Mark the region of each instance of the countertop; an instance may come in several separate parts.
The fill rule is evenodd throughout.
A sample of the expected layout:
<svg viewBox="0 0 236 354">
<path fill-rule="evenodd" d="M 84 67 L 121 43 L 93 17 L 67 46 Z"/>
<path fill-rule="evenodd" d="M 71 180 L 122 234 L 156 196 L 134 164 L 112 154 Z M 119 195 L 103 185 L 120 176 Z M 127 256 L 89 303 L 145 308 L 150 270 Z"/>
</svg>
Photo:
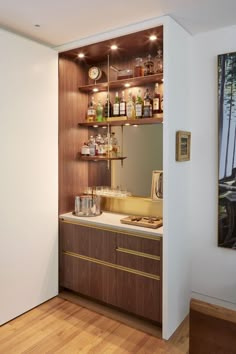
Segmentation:
<svg viewBox="0 0 236 354">
<path fill-rule="evenodd" d="M 155 236 L 163 236 L 163 227 L 160 227 L 156 229 L 151 229 L 149 228 L 123 224 L 119 220 L 129 215 L 118 214 L 114 213 L 104 212 L 101 215 L 92 217 L 79 217 L 72 214 L 72 212 L 68 212 L 70 213 L 61 214 L 58 218 L 63 219 L 66 221 L 71 221 L 79 224 L 94 225 L 108 227 L 116 229 L 121 231 L 123 230 L 130 231 L 134 231 L 138 233 L 150 235 Z"/>
</svg>

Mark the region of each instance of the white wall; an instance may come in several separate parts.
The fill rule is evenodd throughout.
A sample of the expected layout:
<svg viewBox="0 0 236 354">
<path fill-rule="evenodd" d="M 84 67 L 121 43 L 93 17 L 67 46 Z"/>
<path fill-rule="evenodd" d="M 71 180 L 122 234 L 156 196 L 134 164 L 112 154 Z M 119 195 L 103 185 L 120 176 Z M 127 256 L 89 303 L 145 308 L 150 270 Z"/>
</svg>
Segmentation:
<svg viewBox="0 0 236 354">
<path fill-rule="evenodd" d="M 58 119 L 57 115 L 58 87 L 57 53 L 48 48 L 0 29 L 0 45 L 1 49 L 0 68 L 0 162 L 1 169 L 0 188 L 0 280 L 1 287 L 0 296 L 0 325 L 54 296 L 58 293 L 58 232 L 57 228 L 58 202 L 57 154 L 58 148 Z"/>
<path fill-rule="evenodd" d="M 176 131 L 181 130 L 191 130 L 191 118 L 189 114 L 189 74 L 190 48 L 192 38 L 177 24 L 173 20 L 169 19 L 168 24 L 164 29 L 164 127 L 163 148 L 164 162 L 163 166 L 164 174 L 164 184 L 163 213 L 164 225 L 163 248 L 163 338 L 168 339 L 189 312 L 189 304 L 191 292 L 191 264 L 189 222 L 189 215 L 191 207 L 191 202 L 189 198 L 189 191 L 191 187 L 191 171 L 192 161 L 184 162 L 175 162 Z"/>
<path fill-rule="evenodd" d="M 236 279 L 235 275 L 236 265 L 236 252 L 232 250 L 217 247 L 218 193 L 218 128 L 217 105 L 217 55 L 219 54 L 236 51 L 236 44 L 235 40 L 236 32 L 236 26 L 202 34 L 193 38 L 193 54 L 191 62 L 192 68 L 192 98 L 191 102 L 193 123 L 192 156 L 193 163 L 192 168 L 192 181 L 191 200 L 192 198 L 191 233 L 193 258 L 192 271 L 192 284 L 193 296 L 211 302 L 221 304 L 228 307 L 232 307 L 236 308 Z"/>
</svg>

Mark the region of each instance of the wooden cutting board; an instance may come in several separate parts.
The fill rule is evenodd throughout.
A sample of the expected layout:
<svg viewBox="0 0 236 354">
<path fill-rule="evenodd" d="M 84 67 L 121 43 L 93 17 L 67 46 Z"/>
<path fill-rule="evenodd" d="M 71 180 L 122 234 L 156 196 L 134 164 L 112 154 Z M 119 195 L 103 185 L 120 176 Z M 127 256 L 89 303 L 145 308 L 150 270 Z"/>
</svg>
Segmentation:
<svg viewBox="0 0 236 354">
<path fill-rule="evenodd" d="M 155 220 L 155 218 L 137 217 L 132 216 L 128 216 L 120 220 L 121 223 L 126 224 L 138 226 L 143 227 L 150 228 L 154 229 L 162 226 L 163 225 L 163 221 L 161 218 L 157 218 L 157 220 Z M 152 220 L 152 222 L 148 221 L 151 220 Z M 140 220 L 138 219 L 140 218 Z"/>
</svg>

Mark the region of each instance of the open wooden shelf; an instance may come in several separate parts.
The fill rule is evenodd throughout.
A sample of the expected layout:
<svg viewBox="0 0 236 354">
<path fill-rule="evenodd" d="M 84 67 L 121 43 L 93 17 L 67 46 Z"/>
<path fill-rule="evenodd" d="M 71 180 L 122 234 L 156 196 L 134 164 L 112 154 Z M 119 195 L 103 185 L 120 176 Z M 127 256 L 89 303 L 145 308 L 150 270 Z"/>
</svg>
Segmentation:
<svg viewBox="0 0 236 354">
<path fill-rule="evenodd" d="M 141 86 L 149 84 L 158 82 L 161 83 L 163 79 L 163 74 L 161 73 L 162 74 L 157 74 L 138 77 L 133 77 L 128 79 L 124 79 L 112 81 L 109 82 L 109 89 L 118 89 L 128 83 L 130 84 L 130 87 Z M 97 82 L 97 83 L 87 85 L 79 86 L 78 89 L 82 92 L 88 93 L 92 91 L 95 87 L 100 91 L 106 91 L 108 87 L 108 82 L 103 82 L 101 83 Z"/>
<path fill-rule="evenodd" d="M 93 121 L 95 122 L 86 122 L 78 123 L 78 126 L 85 127 L 95 127 L 93 128 L 108 126 L 108 125 L 112 126 L 137 125 L 158 124 L 159 124 L 163 122 L 163 117 L 161 114 L 159 118 L 155 118 L 149 117 L 151 118 L 146 118 L 127 120 L 117 120 L 115 117 L 114 121 L 109 121 L 99 122 Z"/>
<path fill-rule="evenodd" d="M 128 157 L 121 156 L 123 157 L 116 157 L 100 156 L 85 156 L 81 155 L 77 158 L 79 158 L 79 160 L 88 161 L 104 161 L 119 160 L 123 160 L 127 158 Z"/>
</svg>

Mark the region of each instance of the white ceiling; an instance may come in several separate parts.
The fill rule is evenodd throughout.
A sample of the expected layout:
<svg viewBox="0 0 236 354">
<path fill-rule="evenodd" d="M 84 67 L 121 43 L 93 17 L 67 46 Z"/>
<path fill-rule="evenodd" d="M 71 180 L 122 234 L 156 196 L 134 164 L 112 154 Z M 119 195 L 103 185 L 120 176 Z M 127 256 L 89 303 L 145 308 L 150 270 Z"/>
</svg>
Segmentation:
<svg viewBox="0 0 236 354">
<path fill-rule="evenodd" d="M 198 33 L 236 24 L 236 0 L 121 0 L 117 1 L 105 0 L 15 0 L 0 0 L 0 27 L 16 32 L 54 47 L 101 33 L 165 15 L 169 15 L 174 19 L 193 35 Z M 35 25 L 40 25 L 40 27 L 35 27 Z"/>
</svg>

